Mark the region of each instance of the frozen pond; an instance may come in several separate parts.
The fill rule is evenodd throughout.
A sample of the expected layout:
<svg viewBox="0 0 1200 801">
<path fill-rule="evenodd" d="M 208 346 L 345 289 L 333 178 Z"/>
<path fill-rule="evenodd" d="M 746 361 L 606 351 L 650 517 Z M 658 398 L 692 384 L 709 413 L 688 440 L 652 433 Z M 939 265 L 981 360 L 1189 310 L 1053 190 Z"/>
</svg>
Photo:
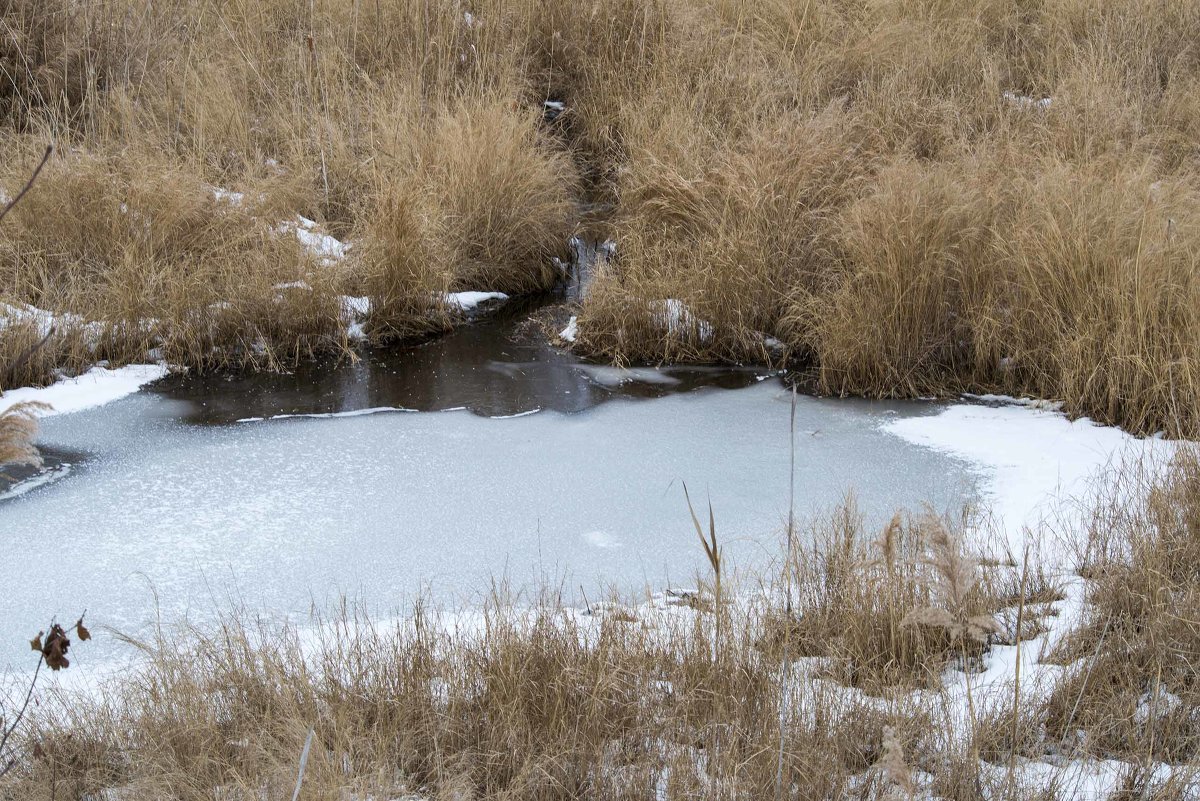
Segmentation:
<svg viewBox="0 0 1200 801">
<path fill-rule="evenodd" d="M 70 619 L 86 607 L 91 623 L 142 632 L 157 616 L 203 622 L 232 602 L 270 614 L 302 613 L 347 594 L 385 615 L 423 592 L 448 603 L 470 602 L 488 591 L 493 579 L 505 579 L 515 592 L 555 586 L 573 602 L 613 587 L 623 592 L 693 585 L 704 562 L 684 503 L 682 481 L 700 504 L 710 497 L 729 562 L 744 569 L 775 558 L 787 513 L 790 393 L 776 376 L 719 373 L 699 383 L 694 375 L 606 372 L 565 359 L 546 368 L 509 342 L 510 363 L 490 356 L 462 373 L 477 378 L 453 383 L 428 408 L 466 409 L 270 419 L 279 414 L 322 414 L 417 404 L 378 377 L 396 364 L 345 367 L 359 378 L 332 381 L 340 390 L 303 393 L 295 376 L 216 386 L 173 380 L 99 408 L 44 419 L 40 444 L 72 465 L 65 477 L 0 503 L 6 558 L 0 566 L 0 666 L 23 659 L 22 645 L 51 614 Z M 965 463 L 880 430 L 889 421 L 938 412 L 938 406 L 800 397 L 797 414 L 797 503 L 799 516 L 829 509 L 853 488 L 867 517 L 880 520 L 900 506 L 954 508 L 974 494 L 976 477 Z M 529 377 L 546 385 L 530 390 Z"/>
<path fill-rule="evenodd" d="M 43 442 L 89 453 L 64 479 L 0 504 L 8 557 L 0 567 L 0 644 L 22 644 L 44 616 L 87 608 L 94 622 L 134 631 L 153 619 L 155 594 L 167 618 L 185 613 L 200 620 L 232 598 L 262 611 L 302 611 L 347 592 L 386 610 L 425 589 L 441 599 L 461 599 L 487 589 L 490 578 L 507 575 L 515 587 L 560 583 L 570 596 L 582 585 L 592 593 L 610 583 L 625 590 L 691 583 L 703 560 L 683 502 L 682 480 L 699 500 L 710 496 L 729 556 L 740 567 L 772 558 L 787 511 L 789 394 L 776 379 L 741 390 L 705 390 L 648 401 L 618 400 L 575 415 L 553 412 L 493 420 L 462 411 L 293 419 L 205 427 L 179 422 L 188 409 L 146 391 L 99 409 L 45 420 Z M 883 516 L 899 505 L 953 506 L 972 492 L 972 479 L 961 463 L 877 430 L 891 416 L 933 411 L 927 407 L 800 397 L 797 481 L 800 514 L 829 507 L 854 487 L 866 512 Z"/>
</svg>

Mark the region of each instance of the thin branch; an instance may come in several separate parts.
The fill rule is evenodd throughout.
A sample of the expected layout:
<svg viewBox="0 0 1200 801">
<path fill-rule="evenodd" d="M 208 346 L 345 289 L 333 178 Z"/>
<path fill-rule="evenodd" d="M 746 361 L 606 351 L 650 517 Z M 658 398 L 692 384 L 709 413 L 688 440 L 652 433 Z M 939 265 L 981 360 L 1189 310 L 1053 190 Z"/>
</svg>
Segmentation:
<svg viewBox="0 0 1200 801">
<path fill-rule="evenodd" d="M 2 755 L 8 741 L 19 725 L 32 700 L 40 670 L 45 661 L 45 655 L 41 654 L 23 704 L 10 726 L 5 730 L 0 738 L 0 755 Z M 0 769 L 0 777 L 6 775 L 17 763 L 15 757 Z"/>
<path fill-rule="evenodd" d="M 20 202 L 32 186 L 45 166 L 53 152 L 53 145 L 47 145 L 45 152 L 39 164 L 22 189 L 5 207 L 0 213 L 0 222 Z"/>
<path fill-rule="evenodd" d="M 39 350 L 46 345 L 51 338 L 57 331 L 52 325 L 45 335 L 37 342 L 27 348 L 14 359 L 11 364 L 7 367 L 4 375 L 5 383 Z"/>
</svg>

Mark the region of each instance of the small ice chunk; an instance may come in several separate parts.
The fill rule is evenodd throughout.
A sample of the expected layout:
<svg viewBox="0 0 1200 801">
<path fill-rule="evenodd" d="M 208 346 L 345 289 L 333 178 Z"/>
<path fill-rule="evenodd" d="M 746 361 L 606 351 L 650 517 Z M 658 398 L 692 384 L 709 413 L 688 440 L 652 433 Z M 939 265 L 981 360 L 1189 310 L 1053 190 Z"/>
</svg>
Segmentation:
<svg viewBox="0 0 1200 801">
<path fill-rule="evenodd" d="M 1035 98 L 1018 92 L 1010 91 L 1005 91 L 1003 94 L 1004 99 L 1014 106 L 1023 110 L 1034 110 L 1043 111 L 1049 108 L 1052 103 L 1052 97 Z"/>
<path fill-rule="evenodd" d="M 702 342 L 709 342 L 713 336 L 713 326 L 707 321 L 699 318 L 681 301 L 677 299 L 668 299 L 651 304 L 654 311 L 653 318 L 656 324 L 663 328 L 671 335 L 688 335 L 694 328 Z"/>
<path fill-rule="evenodd" d="M 592 381 L 602 386 L 615 387 L 628 383 L 633 382 L 670 386 L 679 384 L 680 380 L 659 369 L 643 367 L 637 368 L 620 368 L 601 365 L 581 364 L 574 367 L 583 373 Z"/>
</svg>

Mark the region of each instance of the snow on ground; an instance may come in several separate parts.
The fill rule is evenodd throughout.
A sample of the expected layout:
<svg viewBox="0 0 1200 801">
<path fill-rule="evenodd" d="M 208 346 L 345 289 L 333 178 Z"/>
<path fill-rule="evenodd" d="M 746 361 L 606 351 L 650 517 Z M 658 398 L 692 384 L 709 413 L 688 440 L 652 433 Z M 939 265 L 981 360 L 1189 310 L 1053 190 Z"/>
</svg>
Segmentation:
<svg viewBox="0 0 1200 801">
<path fill-rule="evenodd" d="M 346 326 L 346 334 L 349 339 L 361 340 L 366 338 L 364 323 L 370 312 L 371 307 L 370 298 L 363 296 L 359 297 L 353 296 L 340 296 L 342 321 Z"/>
<path fill-rule="evenodd" d="M 324 266 L 332 266 L 344 258 L 350 246 L 330 235 L 320 232 L 318 224 L 313 220 L 297 215 L 296 220 L 281 223 L 277 230 L 283 233 L 294 233 L 302 245 Z"/>
<path fill-rule="evenodd" d="M 144 385 L 163 377 L 169 372 L 165 364 L 136 364 L 114 369 L 98 366 L 77 377 L 64 378 L 49 386 L 42 388 L 22 388 L 9 390 L 0 395 L 0 413 L 19 402 L 32 401 L 50 404 L 54 409 L 47 414 L 67 414 L 102 405 L 134 393 Z"/>
<path fill-rule="evenodd" d="M 1063 514 L 1066 502 L 1075 507 L 1093 497 L 1105 468 L 1118 466 L 1124 460 L 1139 460 L 1148 456 L 1152 463 L 1172 454 L 1176 446 L 1167 440 L 1138 439 L 1114 427 L 1097 425 L 1087 417 L 1069 421 L 1064 414 L 1031 402 L 1016 402 L 1004 405 L 955 404 L 932 416 L 897 419 L 884 424 L 883 430 L 901 438 L 968 461 L 982 479 L 985 494 L 1014 555 L 1022 552 L 1025 526 L 1035 530 L 1040 522 L 1054 521 Z"/>
<path fill-rule="evenodd" d="M 1052 105 L 1053 99 L 1050 97 L 1035 98 L 1019 92 L 1009 91 L 1003 92 L 1003 98 L 1012 105 L 1022 110 L 1028 110 L 1045 111 Z"/>
<path fill-rule="evenodd" d="M 89 341 L 93 341 L 100 336 L 101 326 L 97 323 L 86 323 L 84 319 L 78 315 L 70 313 L 56 313 L 23 303 L 13 304 L 0 303 L 0 331 L 11 324 L 32 324 L 36 329 L 39 336 L 45 337 L 53 330 L 80 330 Z"/>
</svg>

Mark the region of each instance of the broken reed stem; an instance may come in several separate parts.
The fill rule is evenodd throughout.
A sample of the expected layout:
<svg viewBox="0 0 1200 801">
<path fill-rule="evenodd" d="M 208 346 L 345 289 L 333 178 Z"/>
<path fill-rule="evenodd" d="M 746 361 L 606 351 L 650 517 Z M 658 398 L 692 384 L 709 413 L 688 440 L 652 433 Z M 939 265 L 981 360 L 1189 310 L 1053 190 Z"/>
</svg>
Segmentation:
<svg viewBox="0 0 1200 801">
<path fill-rule="evenodd" d="M 1011 721 L 1011 735 L 1009 769 L 1009 780 L 1010 784 L 1014 779 L 1017 751 L 1017 739 L 1020 703 L 1020 693 L 1022 634 L 1026 600 L 1029 554 L 1029 548 L 1027 544 L 1024 551 L 1020 584 L 1020 598 L 1016 623 L 1015 638 L 1016 653 Z"/>
<path fill-rule="evenodd" d="M 298 801 L 301 791 L 307 763 L 309 756 L 316 728 L 310 727 L 300 759 L 297 780 L 294 792 L 292 797 L 292 801 Z"/>
<path fill-rule="evenodd" d="M 47 145 L 41 160 L 22 189 L 12 200 L 8 202 L 0 213 L 0 221 L 2 221 L 8 214 L 24 197 L 33 185 L 54 151 L 53 145 Z"/>
<path fill-rule="evenodd" d="M 787 535 L 787 554 L 785 562 L 786 613 L 790 619 L 793 612 L 793 600 L 791 568 L 791 561 L 793 557 L 795 520 L 795 475 L 797 388 L 793 382 L 791 397 L 790 422 L 790 462 L 789 485 L 789 505 Z"/>
</svg>

